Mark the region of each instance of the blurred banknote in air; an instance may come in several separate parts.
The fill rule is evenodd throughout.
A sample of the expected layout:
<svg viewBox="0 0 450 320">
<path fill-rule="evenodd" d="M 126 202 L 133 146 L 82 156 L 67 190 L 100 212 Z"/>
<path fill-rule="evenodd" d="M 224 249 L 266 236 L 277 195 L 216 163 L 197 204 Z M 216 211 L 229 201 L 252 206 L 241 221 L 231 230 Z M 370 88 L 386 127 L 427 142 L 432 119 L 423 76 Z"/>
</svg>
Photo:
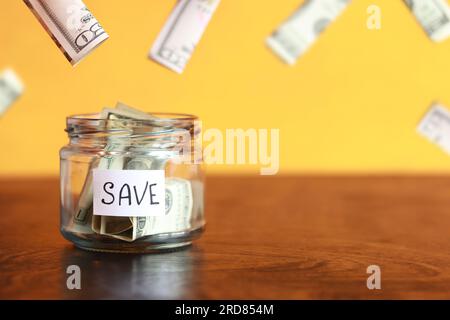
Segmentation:
<svg viewBox="0 0 450 320">
<path fill-rule="evenodd" d="M 420 134 L 443 149 L 446 153 L 450 154 L 450 110 L 438 103 L 434 103 L 419 124 L 417 128 L 418 133 Z"/>
<path fill-rule="evenodd" d="M 450 7 L 447 0 L 404 0 L 422 27 L 432 40 L 438 42 L 445 40 L 450 36 Z"/>
<path fill-rule="evenodd" d="M 179 0 L 175 8 L 172 12 L 162 30 L 158 36 L 149 53 L 149 57 L 170 69 L 178 73 L 182 73 L 187 63 L 191 57 L 207 26 L 220 1 L 221 0 Z"/>
<path fill-rule="evenodd" d="M 12 69 L 5 69 L 0 75 L 0 116 L 20 97 L 23 92 L 24 88 L 22 82 Z"/>
<path fill-rule="evenodd" d="M 271 35 L 266 42 L 269 48 L 287 64 L 293 65 L 301 55 L 307 51 L 314 43 L 318 37 L 327 27 L 331 23 L 343 12 L 350 2 L 350 0 L 306 0 L 306 2 Z"/>
</svg>

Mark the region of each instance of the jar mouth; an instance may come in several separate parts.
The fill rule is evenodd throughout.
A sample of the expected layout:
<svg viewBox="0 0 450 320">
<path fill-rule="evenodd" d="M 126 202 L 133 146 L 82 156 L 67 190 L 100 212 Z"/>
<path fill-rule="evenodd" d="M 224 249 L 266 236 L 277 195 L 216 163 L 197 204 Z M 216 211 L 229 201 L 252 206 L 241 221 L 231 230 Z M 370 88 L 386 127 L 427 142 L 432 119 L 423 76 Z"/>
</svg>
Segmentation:
<svg viewBox="0 0 450 320">
<path fill-rule="evenodd" d="M 149 116 L 153 116 L 153 118 L 142 119 L 134 118 L 102 118 L 100 113 L 86 113 L 88 114 L 71 115 L 66 118 L 67 124 L 66 131 L 70 137 L 92 137 L 113 134 L 117 136 L 144 135 L 175 134 L 182 134 L 188 132 L 195 135 L 197 132 L 195 124 L 200 119 L 195 115 L 180 113 L 148 113 Z"/>
<path fill-rule="evenodd" d="M 176 123 L 182 121 L 190 122 L 198 120 L 197 116 L 191 114 L 179 113 L 164 113 L 156 112 L 154 113 L 148 113 L 146 114 L 156 117 L 153 119 L 133 119 L 133 122 L 137 123 L 141 122 L 146 124 L 154 122 L 156 124 L 172 122 Z M 85 114 L 71 115 L 67 117 L 67 122 L 74 121 L 109 121 L 107 122 L 123 121 L 120 119 L 105 119 L 100 117 L 100 113 L 89 113 Z"/>
</svg>

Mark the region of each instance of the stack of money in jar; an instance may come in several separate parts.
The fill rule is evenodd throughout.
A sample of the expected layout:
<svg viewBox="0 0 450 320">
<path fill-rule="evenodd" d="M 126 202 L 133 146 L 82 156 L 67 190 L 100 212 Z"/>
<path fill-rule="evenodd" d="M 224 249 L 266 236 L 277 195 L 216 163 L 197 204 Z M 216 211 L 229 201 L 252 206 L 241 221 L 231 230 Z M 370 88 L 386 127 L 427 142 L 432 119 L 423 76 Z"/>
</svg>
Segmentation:
<svg viewBox="0 0 450 320">
<path fill-rule="evenodd" d="M 450 35 L 450 7 L 447 0 L 404 0 L 404 1 L 416 18 L 422 27 L 431 39 L 436 42 L 440 42 L 446 40 Z"/>
<path fill-rule="evenodd" d="M 79 62 L 109 37 L 102 27 L 96 19 L 81 0 L 23 0 L 27 5 L 52 38 L 57 45 L 73 66 Z"/>
<path fill-rule="evenodd" d="M 16 74 L 12 69 L 5 69 L 0 75 L 0 116 L 19 98 L 22 93 L 24 89 L 22 82 Z"/>
<path fill-rule="evenodd" d="M 146 132 L 141 132 L 131 123 L 139 122 L 151 124 L 156 117 L 125 105 L 119 102 L 115 108 L 104 108 L 99 117 L 105 120 L 105 130 L 121 132 L 120 137 L 108 136 L 103 156 L 92 160 L 89 170 L 79 197 L 77 205 L 70 224 L 70 231 L 83 234 L 95 234 L 120 240 L 131 242 L 150 235 L 179 232 L 187 230 L 191 227 L 191 221 L 193 209 L 193 182 L 186 179 L 175 177 L 165 177 L 165 214 L 161 216 L 134 216 L 98 215 L 93 204 L 94 198 L 93 172 L 97 169 L 110 170 L 165 170 L 166 164 L 171 157 L 157 152 L 149 155 L 139 156 L 137 152 L 133 152 L 133 148 L 143 148 L 152 151 L 152 144 L 161 142 L 144 142 L 144 146 L 139 140 L 141 134 L 144 139 Z M 170 137 L 163 140 L 167 144 L 171 143 Z M 172 129 L 169 127 L 162 127 L 166 131 Z M 162 128 L 154 128 L 156 132 Z"/>
<path fill-rule="evenodd" d="M 182 73 L 187 63 L 190 59 L 208 24 L 219 3 L 220 0 L 179 0 L 176 6 L 155 42 L 150 50 L 149 57 L 170 69 L 178 73 Z"/>
</svg>

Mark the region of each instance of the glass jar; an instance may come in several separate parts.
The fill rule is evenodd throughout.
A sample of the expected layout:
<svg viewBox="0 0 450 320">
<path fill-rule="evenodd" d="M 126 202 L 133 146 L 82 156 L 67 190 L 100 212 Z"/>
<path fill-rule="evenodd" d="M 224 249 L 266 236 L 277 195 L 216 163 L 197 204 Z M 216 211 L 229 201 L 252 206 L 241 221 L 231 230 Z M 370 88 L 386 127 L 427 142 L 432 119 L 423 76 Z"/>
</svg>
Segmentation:
<svg viewBox="0 0 450 320">
<path fill-rule="evenodd" d="M 90 114 L 67 117 L 67 130 L 70 142 L 60 150 L 61 226 L 61 234 L 78 247 L 89 250 L 115 252 L 149 252 L 170 250 L 188 245 L 203 233 L 204 223 L 203 189 L 204 177 L 201 162 L 200 138 L 201 130 L 197 117 L 183 114 L 154 114 L 143 119 L 115 116 L 105 118 L 104 114 Z"/>
</svg>

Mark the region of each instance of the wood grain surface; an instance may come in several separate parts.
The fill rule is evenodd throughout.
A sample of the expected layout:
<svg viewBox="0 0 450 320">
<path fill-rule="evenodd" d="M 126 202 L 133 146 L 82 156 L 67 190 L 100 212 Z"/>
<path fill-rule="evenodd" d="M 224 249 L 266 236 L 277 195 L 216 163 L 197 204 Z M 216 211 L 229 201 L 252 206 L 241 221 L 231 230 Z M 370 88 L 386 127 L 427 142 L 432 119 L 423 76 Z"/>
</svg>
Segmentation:
<svg viewBox="0 0 450 320">
<path fill-rule="evenodd" d="M 450 177 L 328 177 L 324 176 L 246 177 L 208 177 L 206 206 L 207 228 L 204 236 L 188 249 L 171 253 L 146 255 L 90 253 L 75 248 L 59 234 L 59 183 L 57 179 L 0 179 L 0 299 L 107 299 L 111 298 L 132 299 L 375 299 L 450 298 Z M 66 286 L 66 267 L 75 264 L 82 269 L 82 290 L 68 290 Z M 366 268 L 373 264 L 381 266 L 382 290 L 368 290 Z"/>
</svg>

